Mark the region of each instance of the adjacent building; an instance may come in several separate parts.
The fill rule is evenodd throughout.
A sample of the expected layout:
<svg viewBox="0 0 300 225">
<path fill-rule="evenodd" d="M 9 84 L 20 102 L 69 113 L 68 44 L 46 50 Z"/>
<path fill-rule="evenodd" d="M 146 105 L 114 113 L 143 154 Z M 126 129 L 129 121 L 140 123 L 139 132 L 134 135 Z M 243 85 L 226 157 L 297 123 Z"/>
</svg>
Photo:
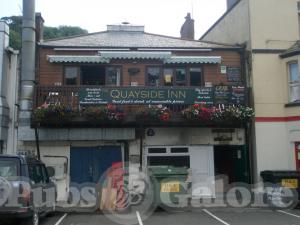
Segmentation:
<svg viewBox="0 0 300 225">
<path fill-rule="evenodd" d="M 299 49 L 300 5 L 299 1 L 295 0 L 276 1 L 272 0 L 241 0 L 234 3 L 229 2 L 230 8 L 200 39 L 202 41 L 208 41 L 235 44 L 245 44 L 248 53 L 246 56 L 246 68 L 247 77 L 249 77 L 248 84 L 253 90 L 253 94 L 252 99 L 256 114 L 253 144 L 254 152 L 253 156 L 254 170 L 254 174 L 259 181 L 259 171 L 266 170 L 299 170 L 300 150 L 300 102 Z"/>
<path fill-rule="evenodd" d="M 0 101 L 0 154 L 16 154 L 17 150 L 17 115 L 18 108 L 17 104 L 18 100 L 19 77 L 18 64 L 18 51 L 12 49 L 9 45 L 9 27 L 4 21 L 0 21 L 0 96 L 1 94 Z"/>
</svg>

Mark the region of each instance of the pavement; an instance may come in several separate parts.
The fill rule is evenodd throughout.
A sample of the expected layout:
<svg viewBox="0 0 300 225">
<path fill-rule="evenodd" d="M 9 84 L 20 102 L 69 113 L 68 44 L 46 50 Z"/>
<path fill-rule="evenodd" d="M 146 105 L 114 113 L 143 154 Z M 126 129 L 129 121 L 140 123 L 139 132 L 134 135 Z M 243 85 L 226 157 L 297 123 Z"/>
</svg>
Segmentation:
<svg viewBox="0 0 300 225">
<path fill-rule="evenodd" d="M 173 212 L 160 210 L 155 212 L 146 218 L 138 212 L 134 213 L 135 216 L 132 224 L 143 225 L 222 225 L 300 225 L 300 209 L 282 210 L 276 210 L 256 208 L 246 208 L 242 209 L 232 208 L 207 208 L 205 209 L 193 209 L 186 211 Z M 114 225 L 125 224 L 120 220 L 114 218 L 114 221 L 110 220 L 106 215 L 99 213 L 57 213 L 57 214 L 50 216 L 41 219 L 41 225 Z"/>
</svg>

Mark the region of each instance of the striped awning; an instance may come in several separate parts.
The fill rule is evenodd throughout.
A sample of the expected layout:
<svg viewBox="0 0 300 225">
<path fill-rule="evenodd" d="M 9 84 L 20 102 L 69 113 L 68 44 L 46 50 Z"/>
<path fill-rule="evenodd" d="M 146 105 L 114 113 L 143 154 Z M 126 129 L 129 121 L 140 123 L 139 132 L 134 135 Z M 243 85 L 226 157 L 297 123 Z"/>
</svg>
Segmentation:
<svg viewBox="0 0 300 225">
<path fill-rule="evenodd" d="M 110 62 L 109 59 L 104 58 L 100 56 L 96 55 L 91 56 L 91 55 L 52 55 L 48 55 L 47 57 L 49 62 L 54 63 L 108 63 Z"/>
<path fill-rule="evenodd" d="M 100 51 L 99 53 L 101 57 L 108 59 L 154 59 L 163 60 L 171 57 L 172 56 L 171 52 L 163 51 L 155 52 L 157 51 Z"/>
<path fill-rule="evenodd" d="M 151 59 L 162 60 L 166 64 L 216 64 L 221 63 L 221 56 L 172 56 L 172 52 L 151 52 L 143 51 L 145 52 L 137 51 L 102 51 L 98 53 L 101 55 L 48 55 L 47 57 L 49 62 L 54 63 L 109 63 L 111 59 Z"/>
<path fill-rule="evenodd" d="M 165 59 L 164 62 L 166 64 L 193 64 L 197 63 L 206 64 L 216 64 L 221 63 L 221 57 L 219 56 L 172 56 L 172 57 Z"/>
</svg>

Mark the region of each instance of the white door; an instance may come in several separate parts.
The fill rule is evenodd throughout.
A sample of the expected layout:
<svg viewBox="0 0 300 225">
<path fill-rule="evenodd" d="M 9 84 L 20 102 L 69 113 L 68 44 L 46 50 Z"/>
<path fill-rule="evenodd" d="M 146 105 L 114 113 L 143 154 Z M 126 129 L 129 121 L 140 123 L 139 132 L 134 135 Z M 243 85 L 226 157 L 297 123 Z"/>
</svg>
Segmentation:
<svg viewBox="0 0 300 225">
<path fill-rule="evenodd" d="M 190 167 L 192 171 L 192 198 L 207 197 L 215 197 L 215 189 L 214 166 L 214 153 L 213 146 L 189 146 L 190 154 Z"/>
</svg>

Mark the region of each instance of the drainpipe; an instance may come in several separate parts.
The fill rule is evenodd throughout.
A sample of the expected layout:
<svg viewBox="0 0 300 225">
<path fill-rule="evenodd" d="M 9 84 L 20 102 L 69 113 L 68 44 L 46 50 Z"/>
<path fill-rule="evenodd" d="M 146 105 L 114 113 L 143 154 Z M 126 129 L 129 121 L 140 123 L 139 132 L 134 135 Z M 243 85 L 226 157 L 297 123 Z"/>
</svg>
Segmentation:
<svg viewBox="0 0 300 225">
<path fill-rule="evenodd" d="M 35 54 L 36 40 L 35 23 L 36 25 L 35 18 L 35 0 L 23 0 L 23 13 L 22 36 L 22 43 L 21 66 L 21 86 L 20 109 L 20 115 L 19 120 L 20 126 L 26 127 L 30 127 L 32 108 L 33 110 L 33 97 L 35 81 Z M 39 157 L 39 147 L 37 143 L 37 151 Z M 36 135 L 38 130 L 35 130 Z"/>
<path fill-rule="evenodd" d="M 6 144 L 8 133 L 9 110 L 9 108 L 6 97 L 7 83 L 7 74 L 9 62 L 9 58 L 8 58 L 6 50 L 8 49 L 9 45 L 9 30 L 8 26 L 5 22 L 1 21 L 0 22 L 0 140 Z"/>
</svg>

